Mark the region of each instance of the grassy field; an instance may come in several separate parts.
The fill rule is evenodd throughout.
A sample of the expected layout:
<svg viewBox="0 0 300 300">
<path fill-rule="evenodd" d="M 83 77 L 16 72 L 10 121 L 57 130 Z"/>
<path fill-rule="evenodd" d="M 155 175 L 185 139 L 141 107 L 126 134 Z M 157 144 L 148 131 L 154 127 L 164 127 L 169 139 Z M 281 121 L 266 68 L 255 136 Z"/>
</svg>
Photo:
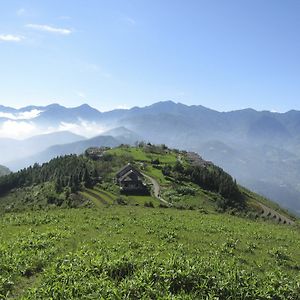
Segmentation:
<svg viewBox="0 0 300 300">
<path fill-rule="evenodd" d="M 224 214 L 207 214 L 196 211 L 170 209 L 148 208 L 137 206 L 110 206 L 100 205 L 96 208 L 59 209 L 18 213 L 7 213 L 0 219 L 0 299 L 184 299 L 300 299 L 299 279 L 300 243 L 299 230 L 295 227 L 270 224 L 260 221 L 253 221 Z"/>
<path fill-rule="evenodd" d="M 101 175 L 93 185 L 86 185 L 82 181 L 76 193 L 68 185 L 58 192 L 57 181 L 36 182 L 30 186 L 16 187 L 0 198 L 0 299 L 162 299 L 287 299 L 294 300 L 300 299 L 300 237 L 299 225 L 291 226 L 277 224 L 274 218 L 261 217 L 259 201 L 274 208 L 283 214 L 288 214 L 261 197 L 240 186 L 246 205 L 242 210 L 232 207 L 225 210 L 220 209 L 220 200 L 224 199 L 219 192 L 206 189 L 186 178 L 180 179 L 182 173 L 166 172 L 167 167 L 178 168 L 178 163 L 187 164 L 184 153 L 150 145 L 143 149 L 124 146 L 109 150 L 101 160 L 93 161 L 86 158 L 64 158 L 75 165 L 72 175 L 80 173 L 78 162 L 98 167 Z M 170 203 L 170 207 L 153 197 L 153 193 L 143 196 L 122 194 L 115 180 L 115 173 L 129 162 L 153 179 L 145 181 L 151 190 L 150 180 L 159 182 L 161 198 Z"/>
<path fill-rule="evenodd" d="M 157 153 L 149 152 L 145 152 L 143 148 L 136 148 L 130 147 L 126 148 L 122 147 L 124 148 L 116 148 L 108 150 L 107 153 L 113 154 L 118 156 L 125 155 L 130 155 L 137 161 L 148 162 L 148 163 L 156 159 L 159 159 L 161 163 L 168 164 L 172 164 L 176 163 L 177 159 L 177 155 L 173 152 L 161 154 Z"/>
</svg>

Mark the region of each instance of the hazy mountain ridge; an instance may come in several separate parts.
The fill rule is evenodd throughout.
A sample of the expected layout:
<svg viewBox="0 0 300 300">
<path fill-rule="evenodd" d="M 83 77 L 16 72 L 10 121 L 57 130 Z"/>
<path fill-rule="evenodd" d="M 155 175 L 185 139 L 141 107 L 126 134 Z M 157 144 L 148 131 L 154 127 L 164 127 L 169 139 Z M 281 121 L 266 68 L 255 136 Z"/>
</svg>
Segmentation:
<svg viewBox="0 0 300 300">
<path fill-rule="evenodd" d="M 0 161 L 2 164 L 6 164 L 13 160 L 17 158 L 19 159 L 36 154 L 46 149 L 51 146 L 58 144 L 63 144 L 78 141 L 86 139 L 83 137 L 67 131 L 59 131 L 61 132 L 56 132 L 42 135 L 38 135 L 33 137 L 22 140 L 18 140 L 6 138 L 0 138 Z"/>
<path fill-rule="evenodd" d="M 16 109 L 8 107 L 0 106 L 0 112 L 12 112 L 17 113 L 34 110 L 42 111 L 39 115 L 32 118 L 31 121 L 40 124 L 47 122 L 52 124 L 64 122 L 77 122 L 80 120 L 85 120 L 93 122 L 107 122 L 130 123 L 133 118 L 136 122 L 141 118 L 161 115 L 176 118 L 179 124 L 186 122 L 189 126 L 194 126 L 189 129 L 192 131 L 194 127 L 202 126 L 204 130 L 223 133 L 231 130 L 236 133 L 241 133 L 242 130 L 246 135 L 249 131 L 251 135 L 255 135 L 256 131 L 261 129 L 268 130 L 268 135 L 278 132 L 283 136 L 295 137 L 300 135 L 297 130 L 300 126 L 300 112 L 296 111 L 291 111 L 284 113 L 274 113 L 267 111 L 258 111 L 251 109 L 246 109 L 228 112 L 220 112 L 197 105 L 188 106 L 180 103 L 175 103 L 170 101 L 156 103 L 142 108 L 138 107 L 134 107 L 130 109 L 119 109 L 106 112 L 101 112 L 85 104 L 78 107 L 67 108 L 58 104 L 54 104 L 46 106 L 29 106 L 24 108 Z"/>
<path fill-rule="evenodd" d="M 211 160 L 222 167 L 244 184 L 278 201 L 283 205 L 295 211 L 300 211 L 300 172 L 298 167 L 300 159 L 300 112 L 293 110 L 283 113 L 277 113 L 266 111 L 257 111 L 253 109 L 246 109 L 228 112 L 220 112 L 196 105 L 190 106 L 170 101 L 156 103 L 142 108 L 136 107 L 129 109 L 119 109 L 106 112 L 100 112 L 87 105 L 83 105 L 76 108 L 66 108 L 57 104 L 46 106 L 32 106 L 15 111 L 14 113 L 37 109 L 42 112 L 30 121 L 38 127 L 52 126 L 54 128 L 65 122 L 80 125 L 83 120 L 92 123 L 95 129 L 94 135 L 98 135 L 97 129 L 107 128 L 106 133 L 110 135 L 110 129 L 122 128 L 111 133 L 120 142 L 132 143 L 136 139 L 148 141 L 155 143 L 164 143 L 172 147 L 192 150 L 200 153 L 206 159 Z M 286 189 L 287 195 L 293 195 L 288 197 L 283 197 L 284 193 L 278 193 L 269 186 L 280 186 L 282 190 Z M 126 135 L 124 128 L 130 132 L 129 136 L 122 140 L 122 136 Z M 10 112 L 14 109 L 0 107 L 0 112 L 5 110 Z"/>
<path fill-rule="evenodd" d="M 113 147 L 120 145 L 122 142 L 111 136 L 98 136 L 90 139 L 86 139 L 71 143 L 67 143 L 59 145 L 55 145 L 48 148 L 34 155 L 17 160 L 11 161 L 6 164 L 13 170 L 18 170 L 27 167 L 36 163 L 40 164 L 48 161 L 55 157 L 61 156 L 69 154 L 82 154 L 87 148 L 95 146 L 98 147 L 102 146 Z"/>
</svg>

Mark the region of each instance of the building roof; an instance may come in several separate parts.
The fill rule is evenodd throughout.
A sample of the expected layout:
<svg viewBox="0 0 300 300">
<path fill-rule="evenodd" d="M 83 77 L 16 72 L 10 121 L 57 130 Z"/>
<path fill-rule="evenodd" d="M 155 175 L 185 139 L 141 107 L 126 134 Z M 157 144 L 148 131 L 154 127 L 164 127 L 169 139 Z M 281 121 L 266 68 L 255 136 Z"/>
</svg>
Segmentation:
<svg viewBox="0 0 300 300">
<path fill-rule="evenodd" d="M 142 180 L 140 174 L 141 173 L 139 173 L 135 170 L 130 170 L 127 172 L 118 179 L 120 181 L 118 182 L 131 181 L 140 181 Z"/>
<path fill-rule="evenodd" d="M 121 168 L 116 174 L 117 179 L 118 179 L 130 171 L 132 171 L 136 173 L 140 176 L 141 176 L 140 172 L 135 169 L 129 162 L 128 164 Z"/>
</svg>

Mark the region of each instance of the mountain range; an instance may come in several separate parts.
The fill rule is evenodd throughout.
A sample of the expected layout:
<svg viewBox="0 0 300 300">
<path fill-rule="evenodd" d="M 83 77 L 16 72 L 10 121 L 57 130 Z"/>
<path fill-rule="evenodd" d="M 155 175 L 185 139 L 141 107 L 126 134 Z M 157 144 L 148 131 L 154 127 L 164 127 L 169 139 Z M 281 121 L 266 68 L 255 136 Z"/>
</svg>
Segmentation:
<svg viewBox="0 0 300 300">
<path fill-rule="evenodd" d="M 86 147 L 103 145 L 112 146 L 123 143 L 133 144 L 137 140 L 149 141 L 153 143 L 163 143 L 169 146 L 198 152 L 204 158 L 212 161 L 223 168 L 232 175 L 242 184 L 276 201 L 296 213 L 300 212 L 300 112 L 294 110 L 284 113 L 246 109 L 228 112 L 220 112 L 198 105 L 189 106 L 171 101 L 166 101 L 143 107 L 136 107 L 129 109 L 119 109 L 106 112 L 101 112 L 86 104 L 73 108 L 68 108 L 55 104 L 47 106 L 31 106 L 19 109 L 0 106 L 0 128 L 9 128 L 9 124 L 13 122 L 15 126 L 29 124 L 35 133 L 52 132 L 27 139 L 19 140 L 0 138 L 0 163 L 14 170 L 36 162 L 40 163 L 58 155 L 83 152 Z"/>
</svg>

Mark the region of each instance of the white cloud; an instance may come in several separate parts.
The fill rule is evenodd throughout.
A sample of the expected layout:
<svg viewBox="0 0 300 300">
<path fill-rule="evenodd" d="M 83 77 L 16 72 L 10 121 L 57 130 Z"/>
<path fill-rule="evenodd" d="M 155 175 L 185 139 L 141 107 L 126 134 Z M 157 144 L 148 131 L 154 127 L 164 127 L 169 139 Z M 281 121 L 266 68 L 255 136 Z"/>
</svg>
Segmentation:
<svg viewBox="0 0 300 300">
<path fill-rule="evenodd" d="M 46 128 L 41 128 L 36 124 L 32 121 L 28 120 L 8 120 L 0 124 L 0 138 L 11 138 L 20 140 L 21 139 L 25 139 L 36 135 L 45 134 L 61 131 L 69 131 L 82 136 L 89 138 L 99 135 L 111 128 L 109 128 L 100 124 L 95 122 L 91 122 L 83 120 L 78 120 L 78 123 L 72 123 L 62 122 L 57 126 L 53 126 Z"/>
<path fill-rule="evenodd" d="M 108 72 L 96 64 L 91 63 L 87 63 L 85 62 L 81 64 L 82 70 L 85 72 L 92 72 L 96 73 L 100 76 L 106 79 L 108 79 L 112 78 L 112 74 Z"/>
<path fill-rule="evenodd" d="M 83 67 L 85 71 L 92 72 L 98 72 L 100 69 L 98 65 L 97 64 L 89 63 L 83 63 Z"/>
<path fill-rule="evenodd" d="M 124 19 L 123 20 L 129 24 L 132 25 L 136 25 L 136 22 L 133 18 L 129 17 L 124 17 Z"/>
<path fill-rule="evenodd" d="M 21 9 L 18 9 L 16 13 L 18 16 L 22 16 L 26 15 L 27 12 L 26 11 L 24 8 L 19 8 Z"/>
<path fill-rule="evenodd" d="M 25 39 L 23 36 L 10 34 L 1 34 L 0 37 L 0 41 L 11 42 L 19 42 Z"/>
<path fill-rule="evenodd" d="M 2 137 L 20 139 L 26 138 L 40 133 L 40 132 L 33 123 L 24 121 L 22 121 L 6 120 L 0 127 L 0 137 Z"/>
<path fill-rule="evenodd" d="M 129 109 L 130 107 L 129 106 L 125 104 L 123 104 L 116 106 L 115 110 L 116 109 Z"/>
<path fill-rule="evenodd" d="M 77 94 L 80 98 L 86 99 L 87 97 L 85 93 L 80 91 L 78 91 Z"/>
<path fill-rule="evenodd" d="M 39 116 L 42 111 L 41 110 L 33 109 L 34 110 L 22 112 L 13 114 L 14 113 L 10 113 L 0 112 L 0 117 L 9 119 L 14 120 L 27 120 L 32 119 L 38 116 Z"/>
<path fill-rule="evenodd" d="M 70 29 L 64 28 L 60 28 L 47 25 L 35 24 L 27 24 L 26 27 L 37 30 L 47 32 L 59 34 L 64 35 L 68 35 L 72 33 L 72 30 Z"/>
<path fill-rule="evenodd" d="M 89 122 L 84 120 L 80 120 L 79 123 L 71 123 L 61 122 L 59 126 L 58 131 L 70 131 L 76 134 L 84 136 L 89 138 L 92 137 L 99 135 L 108 130 L 109 129 L 102 125 L 95 122 Z"/>
<path fill-rule="evenodd" d="M 72 18 L 70 16 L 64 15 L 62 16 L 60 16 L 59 19 L 64 20 L 69 20 Z"/>
</svg>

